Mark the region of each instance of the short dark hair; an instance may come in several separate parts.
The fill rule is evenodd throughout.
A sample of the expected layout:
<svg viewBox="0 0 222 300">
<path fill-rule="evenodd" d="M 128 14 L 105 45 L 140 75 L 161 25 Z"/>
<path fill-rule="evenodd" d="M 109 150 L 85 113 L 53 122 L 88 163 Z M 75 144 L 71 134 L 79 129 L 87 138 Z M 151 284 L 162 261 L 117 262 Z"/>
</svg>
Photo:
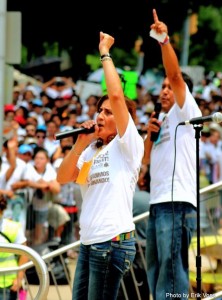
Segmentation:
<svg viewBox="0 0 222 300">
<path fill-rule="evenodd" d="M 5 210 L 7 206 L 7 202 L 6 197 L 2 194 L 0 194 L 0 211 L 1 211 Z"/>
<path fill-rule="evenodd" d="M 189 75 L 184 72 L 181 72 L 183 79 L 187 85 L 190 92 L 191 94 L 193 91 L 193 81 Z"/>
</svg>

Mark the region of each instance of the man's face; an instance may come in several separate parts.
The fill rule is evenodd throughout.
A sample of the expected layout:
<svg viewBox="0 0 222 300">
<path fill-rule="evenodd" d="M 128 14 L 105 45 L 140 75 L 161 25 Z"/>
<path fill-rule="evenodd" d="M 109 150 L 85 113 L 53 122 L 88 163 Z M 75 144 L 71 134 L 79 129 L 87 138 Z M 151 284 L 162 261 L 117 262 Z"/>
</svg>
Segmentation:
<svg viewBox="0 0 222 300">
<path fill-rule="evenodd" d="M 171 88 L 168 78 L 165 78 L 162 84 L 162 88 L 160 92 L 160 98 L 162 106 L 162 110 L 166 113 L 169 111 L 175 102 L 175 99 L 174 94 Z"/>
</svg>

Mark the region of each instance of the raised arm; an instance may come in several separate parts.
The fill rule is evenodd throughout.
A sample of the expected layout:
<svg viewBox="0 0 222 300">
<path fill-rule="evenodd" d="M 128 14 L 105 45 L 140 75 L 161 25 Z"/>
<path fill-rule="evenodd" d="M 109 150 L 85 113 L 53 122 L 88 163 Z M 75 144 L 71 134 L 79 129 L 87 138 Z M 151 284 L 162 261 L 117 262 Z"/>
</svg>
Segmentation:
<svg viewBox="0 0 222 300">
<path fill-rule="evenodd" d="M 182 108 L 184 104 L 185 98 L 185 83 L 182 76 L 178 60 L 175 52 L 171 44 L 170 43 L 170 39 L 168 35 L 168 29 L 165 23 L 159 21 L 158 16 L 155 9 L 153 9 L 153 13 L 154 23 L 151 25 L 151 29 L 155 30 L 157 34 L 161 34 L 165 32 L 167 35 L 167 37 L 163 43 L 160 43 L 161 47 L 162 56 L 163 64 L 165 69 L 166 75 L 169 80 L 172 89 L 175 95 L 175 99 L 178 105 Z"/>
<path fill-rule="evenodd" d="M 107 91 L 108 96 L 111 104 L 112 112 L 114 116 L 119 135 L 121 136 L 124 134 L 127 127 L 129 116 L 128 110 L 125 102 L 124 93 L 122 88 L 121 81 L 114 64 L 112 58 L 108 55 L 110 55 L 110 49 L 114 43 L 114 38 L 106 33 L 100 32 L 100 38 L 99 49 L 106 83 Z"/>
<path fill-rule="evenodd" d="M 16 167 L 16 156 L 17 144 L 18 144 L 16 139 L 12 138 L 14 139 L 9 140 L 8 143 L 7 148 L 8 146 L 8 157 L 9 167 L 7 171 L 5 177 L 7 182 L 11 177 L 12 175 L 13 174 Z"/>
</svg>

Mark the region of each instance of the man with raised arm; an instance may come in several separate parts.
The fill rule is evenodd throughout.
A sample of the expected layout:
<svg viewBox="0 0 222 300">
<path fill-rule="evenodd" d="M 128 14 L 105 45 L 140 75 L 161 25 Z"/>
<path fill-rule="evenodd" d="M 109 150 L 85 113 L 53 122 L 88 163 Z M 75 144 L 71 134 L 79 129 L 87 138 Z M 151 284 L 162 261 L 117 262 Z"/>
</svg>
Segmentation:
<svg viewBox="0 0 222 300">
<path fill-rule="evenodd" d="M 166 74 L 159 97 L 162 105 L 162 111 L 159 116 L 159 119 L 155 118 L 155 112 L 152 114 L 148 124 L 147 136 L 144 142 L 145 148 L 145 152 L 143 160 L 144 164 L 150 165 L 150 175 L 151 179 L 150 188 L 150 215 L 148 220 L 146 258 L 147 260 L 147 271 L 149 287 L 152 294 L 153 300 L 174 299 L 187 299 L 189 290 L 188 261 L 188 250 L 192 236 L 196 228 L 196 164 L 195 131 L 192 125 L 176 127 L 180 122 L 201 116 L 201 113 L 192 94 L 192 80 L 186 75 L 181 72 L 176 54 L 170 42 L 167 25 L 159 21 L 155 8 L 153 14 L 154 22 L 151 26 L 155 39 L 159 40 L 160 35 L 165 35 L 165 38 L 159 43 L 162 55 L 162 59 Z M 156 132 L 160 129 L 159 138 L 154 142 L 150 140 L 151 132 Z"/>
</svg>

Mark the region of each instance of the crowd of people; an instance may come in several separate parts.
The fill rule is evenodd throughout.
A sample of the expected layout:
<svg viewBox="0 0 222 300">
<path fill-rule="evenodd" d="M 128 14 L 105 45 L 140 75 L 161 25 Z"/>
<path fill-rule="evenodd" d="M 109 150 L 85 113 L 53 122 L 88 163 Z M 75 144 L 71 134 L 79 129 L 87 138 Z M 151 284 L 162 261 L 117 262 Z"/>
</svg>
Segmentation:
<svg viewBox="0 0 222 300">
<path fill-rule="evenodd" d="M 158 20 L 157 12 L 153 10 L 154 23 L 150 27 L 159 35 L 165 34 L 165 39 L 159 42 L 166 76 L 163 81 L 159 96 L 150 94 L 139 82 L 136 87 L 137 99 L 131 100 L 125 96 L 120 77 L 116 69 L 110 52 L 115 39 L 108 34 L 100 32 L 98 47 L 106 85 L 106 93 L 99 96 L 92 93 L 83 102 L 71 78 L 55 76 L 47 82 L 35 85 L 28 82 L 24 87 L 15 82 L 12 103 L 4 105 L 3 140 L 0 173 L 0 193 L 10 203 L 17 200 L 25 217 L 23 228 L 25 238 L 21 240 L 31 246 L 39 245 L 53 240 L 61 244 L 68 244 L 80 238 L 81 243 L 73 288 L 73 300 L 88 298 L 90 294 L 90 299 L 116 299 L 122 278 L 132 264 L 136 253 L 133 217 L 142 209 L 150 211 L 147 227 L 138 227 L 141 231 L 141 236 L 146 239 L 147 277 L 150 291 L 154 300 L 165 299 L 170 293 L 174 299 L 188 299 L 174 295 L 189 295 L 188 250 L 191 239 L 196 229 L 196 177 L 194 129 L 192 125 L 179 127 L 176 142 L 177 148 L 177 157 L 174 171 L 174 136 L 176 127 L 181 122 L 196 117 L 210 115 L 222 109 L 222 78 L 219 72 L 214 79 L 205 78 L 198 87 L 193 85 L 191 78 L 180 70 L 178 60 L 171 44 L 166 24 Z M 209 122 L 203 125 L 200 143 L 200 175 L 206 185 L 222 180 L 222 129 L 220 124 Z M 57 140 L 56 135 L 79 127 L 94 128 L 93 133 L 73 135 Z M 156 102 L 160 102 L 162 108 L 158 118 L 154 110 Z M 13 204 L 4 216 L 13 219 Z M 151 136 L 154 132 L 158 133 L 157 139 L 152 141 Z M 20 218 L 14 221 L 21 222 Z M 74 253 L 69 253 L 72 258 Z"/>
</svg>

